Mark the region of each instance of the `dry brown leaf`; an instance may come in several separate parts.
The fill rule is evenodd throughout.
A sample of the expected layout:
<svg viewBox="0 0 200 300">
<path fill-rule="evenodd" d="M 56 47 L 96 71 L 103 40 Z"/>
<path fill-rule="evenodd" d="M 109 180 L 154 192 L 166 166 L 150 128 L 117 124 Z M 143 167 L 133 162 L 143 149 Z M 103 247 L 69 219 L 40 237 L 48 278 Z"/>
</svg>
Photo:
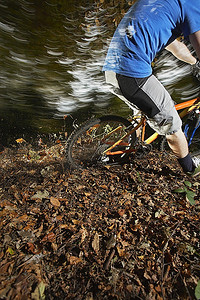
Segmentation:
<svg viewBox="0 0 200 300">
<path fill-rule="evenodd" d="M 60 207 L 60 201 L 56 198 L 52 197 L 51 196 L 50 201 L 53 206 Z"/>
<path fill-rule="evenodd" d="M 54 243 L 51 244 L 51 245 L 54 251 L 56 252 L 58 248 L 58 245 Z"/>
<path fill-rule="evenodd" d="M 82 262 L 82 259 L 78 257 L 74 256 L 70 256 L 69 261 L 70 265 L 75 265 Z"/>
<path fill-rule="evenodd" d="M 42 242 L 47 242 L 45 241 L 53 242 L 55 240 L 56 236 L 53 232 L 51 232 L 46 235 L 44 237 L 41 241 Z"/>
<path fill-rule="evenodd" d="M 26 142 L 23 138 L 20 138 L 16 139 L 17 144 L 18 143 L 21 143 Z"/>
<path fill-rule="evenodd" d="M 117 250 L 120 257 L 124 257 L 125 255 L 125 250 L 120 248 L 120 247 L 117 246 Z"/>
<path fill-rule="evenodd" d="M 82 226 L 82 229 L 80 230 L 81 236 L 81 243 L 79 244 L 82 244 L 83 243 L 85 239 L 88 234 L 87 230 Z"/>
<path fill-rule="evenodd" d="M 11 262 L 9 262 L 0 267 L 0 274 L 3 275 L 7 274 L 9 266 L 10 266 Z"/>
<path fill-rule="evenodd" d="M 93 239 L 92 243 L 92 247 L 96 253 L 97 252 L 99 251 L 99 237 L 98 233 L 95 233 L 94 239 Z"/>
<path fill-rule="evenodd" d="M 127 286 L 126 287 L 127 291 L 130 293 L 132 293 L 133 289 L 133 285 L 129 285 Z"/>
<path fill-rule="evenodd" d="M 79 185 L 75 188 L 78 190 L 84 189 L 86 187 L 83 185 Z"/>
<path fill-rule="evenodd" d="M 26 248 L 29 253 L 38 254 L 40 252 L 36 245 L 30 242 L 29 241 L 26 245 Z"/>
<path fill-rule="evenodd" d="M 74 225 L 78 225 L 82 222 L 80 220 L 74 219 L 73 218 L 72 222 Z"/>
<path fill-rule="evenodd" d="M 86 192 L 84 193 L 86 197 L 88 197 L 92 195 L 92 193 L 90 192 Z"/>
<path fill-rule="evenodd" d="M 119 209 L 118 212 L 119 216 L 122 217 L 123 217 L 124 214 L 125 216 L 125 209 Z"/>
<path fill-rule="evenodd" d="M 101 185 L 100 188 L 107 190 L 108 190 L 108 186 L 106 185 Z"/>
<path fill-rule="evenodd" d="M 155 287 L 155 289 L 157 292 L 161 292 L 161 288 L 160 285 L 159 285 Z"/>
</svg>

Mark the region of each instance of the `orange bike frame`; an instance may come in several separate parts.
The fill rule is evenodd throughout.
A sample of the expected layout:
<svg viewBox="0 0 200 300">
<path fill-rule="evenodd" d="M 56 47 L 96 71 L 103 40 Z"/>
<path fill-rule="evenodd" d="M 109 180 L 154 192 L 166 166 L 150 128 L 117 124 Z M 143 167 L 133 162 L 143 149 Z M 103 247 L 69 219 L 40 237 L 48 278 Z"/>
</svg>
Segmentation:
<svg viewBox="0 0 200 300">
<path fill-rule="evenodd" d="M 199 97 L 197 98 L 180 103 L 175 105 L 176 110 L 178 111 L 183 109 L 183 110 L 179 115 L 181 119 L 185 116 L 191 111 L 193 110 L 200 105 L 200 99 Z M 153 142 L 159 135 L 158 133 L 154 133 L 154 134 L 144 141 L 147 144 L 149 144 Z"/>
<path fill-rule="evenodd" d="M 126 153 L 130 152 L 134 152 L 138 151 L 136 149 L 132 149 L 120 151 L 117 151 L 111 152 L 112 149 L 118 145 L 122 145 L 123 140 L 134 132 L 139 128 L 142 126 L 142 139 L 141 139 L 144 144 L 151 144 L 159 135 L 159 134 L 155 132 L 155 133 L 145 140 L 144 135 L 145 137 L 146 119 L 143 115 L 138 125 L 128 132 L 119 140 L 110 147 L 109 148 L 105 150 L 105 154 L 109 155 L 113 155 Z M 200 107 L 200 98 L 198 97 L 199 98 L 192 99 L 179 104 L 176 104 L 175 107 L 177 111 L 181 110 L 183 111 L 179 114 L 180 118 L 182 118 L 188 114 L 191 111 L 198 107 Z"/>
</svg>

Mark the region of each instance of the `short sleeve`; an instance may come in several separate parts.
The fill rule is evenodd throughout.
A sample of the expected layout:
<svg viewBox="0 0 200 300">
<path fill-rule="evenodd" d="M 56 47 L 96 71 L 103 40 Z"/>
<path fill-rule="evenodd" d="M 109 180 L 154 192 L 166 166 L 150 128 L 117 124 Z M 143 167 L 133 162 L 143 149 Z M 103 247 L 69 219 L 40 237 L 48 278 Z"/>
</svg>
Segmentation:
<svg viewBox="0 0 200 300">
<path fill-rule="evenodd" d="M 185 37 L 186 37 L 195 32 L 199 30 L 200 30 L 200 0 L 186 0 L 184 3 L 184 16 L 183 29 L 183 33 Z"/>
</svg>

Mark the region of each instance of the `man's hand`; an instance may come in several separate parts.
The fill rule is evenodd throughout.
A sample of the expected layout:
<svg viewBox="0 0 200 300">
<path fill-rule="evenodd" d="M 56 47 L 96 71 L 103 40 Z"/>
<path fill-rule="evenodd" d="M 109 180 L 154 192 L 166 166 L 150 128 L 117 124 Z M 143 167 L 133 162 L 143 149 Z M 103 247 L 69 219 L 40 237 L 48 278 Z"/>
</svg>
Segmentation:
<svg viewBox="0 0 200 300">
<path fill-rule="evenodd" d="M 195 76 L 200 82 L 200 61 L 197 61 L 192 67 L 193 76 Z"/>
</svg>

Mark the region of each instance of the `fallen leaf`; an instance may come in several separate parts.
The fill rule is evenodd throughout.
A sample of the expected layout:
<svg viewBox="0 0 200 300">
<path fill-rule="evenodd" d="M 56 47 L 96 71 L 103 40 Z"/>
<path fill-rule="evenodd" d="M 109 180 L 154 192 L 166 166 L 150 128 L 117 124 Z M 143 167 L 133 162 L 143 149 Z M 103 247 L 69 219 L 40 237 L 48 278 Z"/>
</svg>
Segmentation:
<svg viewBox="0 0 200 300">
<path fill-rule="evenodd" d="M 82 259 L 78 257 L 74 256 L 70 256 L 69 261 L 70 265 L 75 265 L 82 262 Z"/>
<path fill-rule="evenodd" d="M 92 195 L 92 193 L 90 192 L 85 192 L 85 196 L 88 197 Z"/>
<path fill-rule="evenodd" d="M 131 284 L 126 287 L 126 288 L 129 293 L 132 293 L 133 289 L 133 284 L 132 286 Z"/>
<path fill-rule="evenodd" d="M 45 190 L 43 192 L 41 191 L 37 191 L 36 194 L 31 197 L 32 200 L 40 199 L 40 200 L 44 199 L 48 199 L 49 197 L 49 192 Z"/>
<path fill-rule="evenodd" d="M 160 285 L 159 285 L 155 287 L 155 289 L 157 292 L 161 292 L 161 288 Z"/>
<path fill-rule="evenodd" d="M 16 139 L 16 141 L 17 143 L 21 143 L 26 142 L 23 138 L 18 138 L 20 139 Z"/>
<path fill-rule="evenodd" d="M 92 243 L 92 247 L 96 253 L 97 252 L 99 251 L 99 237 L 98 233 L 95 233 L 94 239 L 93 239 Z"/>
<path fill-rule="evenodd" d="M 118 212 L 119 216 L 122 217 L 123 217 L 124 214 L 125 216 L 125 209 L 119 209 Z"/>
<path fill-rule="evenodd" d="M 120 248 L 120 247 L 117 246 L 117 250 L 120 257 L 124 257 L 125 255 L 125 250 Z"/>
<path fill-rule="evenodd" d="M 39 251 L 36 245 L 30 242 L 28 242 L 26 246 L 27 250 L 29 253 L 38 254 L 39 252 Z"/>
<path fill-rule="evenodd" d="M 109 249 L 113 248 L 116 244 L 116 238 L 117 238 L 116 234 L 112 234 L 108 240 L 106 244 L 106 248 Z"/>
<path fill-rule="evenodd" d="M 82 244 L 83 243 L 85 239 L 88 234 L 86 229 L 83 227 L 82 228 L 80 231 L 81 235 L 81 243 L 79 244 Z"/>
<path fill-rule="evenodd" d="M 42 242 L 47 242 L 45 241 L 53 242 L 55 240 L 56 236 L 53 232 L 51 232 L 46 235 L 44 237 L 41 241 Z"/>
<path fill-rule="evenodd" d="M 57 198 L 51 197 L 50 196 L 50 201 L 53 206 L 60 207 L 60 202 Z"/>
<path fill-rule="evenodd" d="M 13 249 L 9 247 L 8 247 L 7 251 L 10 255 L 14 255 L 15 253 Z"/>
<path fill-rule="evenodd" d="M 37 286 L 35 290 L 31 295 L 33 300 L 44 300 L 45 298 L 45 293 L 44 295 L 46 285 L 42 282 L 40 282 L 38 286 Z"/>
</svg>

